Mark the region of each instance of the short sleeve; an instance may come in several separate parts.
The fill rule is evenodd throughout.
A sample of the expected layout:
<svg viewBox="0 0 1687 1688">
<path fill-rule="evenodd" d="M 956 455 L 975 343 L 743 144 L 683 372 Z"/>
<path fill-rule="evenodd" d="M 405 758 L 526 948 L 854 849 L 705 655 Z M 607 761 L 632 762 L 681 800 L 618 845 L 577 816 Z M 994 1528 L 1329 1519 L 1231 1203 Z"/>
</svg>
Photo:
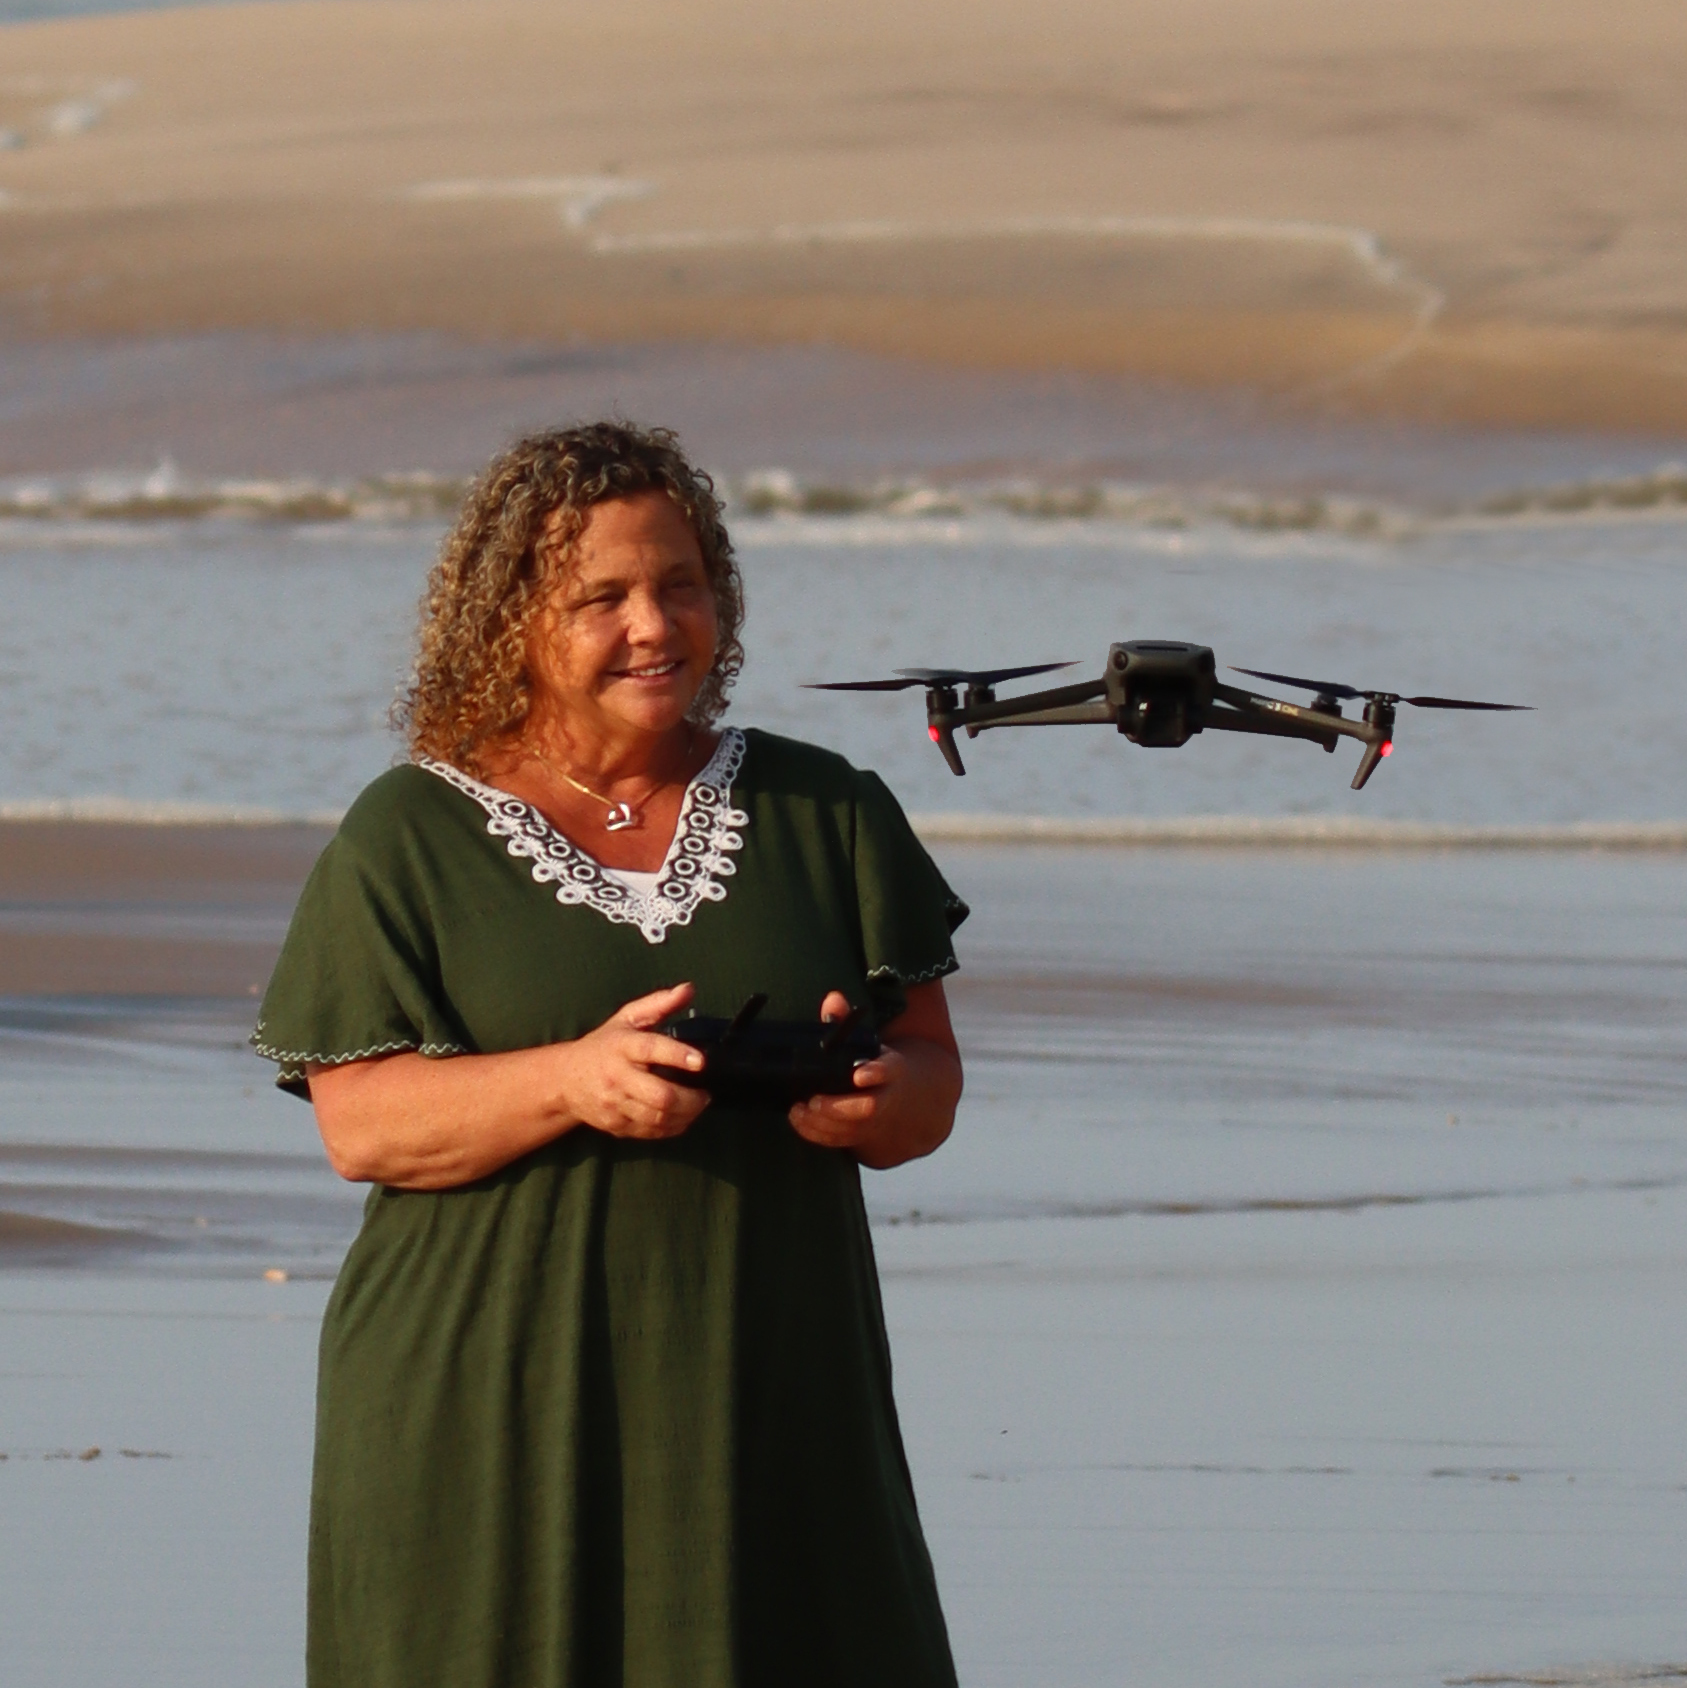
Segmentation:
<svg viewBox="0 0 1687 1688">
<path fill-rule="evenodd" d="M 881 1026 L 904 1012 L 907 987 L 942 978 L 959 967 L 951 935 L 970 913 L 965 903 L 951 889 L 915 833 L 894 796 L 875 773 L 860 772 L 855 812 L 854 857 L 858 903 L 869 986 Z"/>
<path fill-rule="evenodd" d="M 326 848 L 306 883 L 266 993 L 252 1041 L 258 1054 L 278 1064 L 277 1085 L 307 1100 L 306 1064 L 332 1065 L 406 1050 L 440 1056 L 466 1052 L 466 1043 L 443 1001 L 437 959 L 424 898 L 406 895 L 402 864 L 376 861 L 343 831 Z"/>
</svg>

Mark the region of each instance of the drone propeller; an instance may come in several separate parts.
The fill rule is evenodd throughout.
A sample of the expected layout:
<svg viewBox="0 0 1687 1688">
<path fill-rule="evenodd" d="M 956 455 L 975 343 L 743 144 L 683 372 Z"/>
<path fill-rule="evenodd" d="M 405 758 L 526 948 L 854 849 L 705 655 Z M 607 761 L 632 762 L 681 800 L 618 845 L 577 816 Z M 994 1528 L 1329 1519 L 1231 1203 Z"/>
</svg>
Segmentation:
<svg viewBox="0 0 1687 1688">
<path fill-rule="evenodd" d="M 1531 710 L 1533 706 L 1519 706 L 1431 696 L 1405 697 L 1387 692 L 1363 691 L 1344 684 L 1325 682 L 1264 671 L 1236 667 L 1234 671 L 1316 693 L 1320 697 L 1339 699 L 1364 699 L 1391 704 L 1405 703 L 1419 707 L 1462 710 L 1515 712 Z"/>
<path fill-rule="evenodd" d="M 1233 671 L 1314 692 L 1321 696 L 1345 699 L 1356 699 L 1367 694 L 1341 683 L 1323 682 L 1276 673 L 1234 667 Z"/>
<path fill-rule="evenodd" d="M 927 668 L 898 669 L 896 679 L 848 682 L 808 683 L 805 689 L 821 689 L 862 692 L 897 691 L 918 687 L 959 686 L 991 686 L 1003 681 L 1040 674 L 1072 666 L 1068 661 L 982 671 L 974 671 L 950 668 L 935 669 Z"/>
<path fill-rule="evenodd" d="M 1419 707 L 1462 710 L 1524 712 L 1532 711 L 1534 706 L 1519 706 L 1469 700 L 1442 698 L 1432 696 L 1403 697 L 1399 701 Z"/>
</svg>

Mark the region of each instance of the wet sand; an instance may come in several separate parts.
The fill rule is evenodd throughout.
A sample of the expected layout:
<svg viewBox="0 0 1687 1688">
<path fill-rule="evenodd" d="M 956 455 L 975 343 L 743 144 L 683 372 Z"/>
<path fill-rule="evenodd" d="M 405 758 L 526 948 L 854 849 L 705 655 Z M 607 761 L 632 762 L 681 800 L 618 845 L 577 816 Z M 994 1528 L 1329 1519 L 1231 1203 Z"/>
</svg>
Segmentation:
<svg viewBox="0 0 1687 1688">
<path fill-rule="evenodd" d="M 428 330 L 501 341 L 818 343 L 987 369 L 1072 371 L 1257 389 L 1305 407 L 1477 422 L 1679 432 L 1687 425 L 1687 273 L 1677 241 L 1687 28 L 1670 0 L 1598 7 L 1492 0 L 1381 11 L 1314 0 L 1202 0 L 1196 7 L 927 5 L 802 12 L 760 0 L 719 8 L 655 2 L 596 18 L 519 0 L 465 7 L 438 0 L 337 0 L 333 5 L 250 5 L 8 27 L 0 122 L 21 143 L 0 154 L 0 321 L 13 336 Z"/>
<path fill-rule="evenodd" d="M 331 831 L 311 826 L 164 826 L 0 821 L 0 998 L 73 996 L 255 998 L 266 980 L 301 883 Z"/>
<path fill-rule="evenodd" d="M 970 1071 L 962 1128 L 940 1156 L 867 1182 L 908 1450 L 963 1675 L 976 1688 L 1082 1688 L 1121 1678 L 1200 1688 L 1433 1688 L 1449 1679 L 1615 1684 L 1653 1679 L 1679 1657 L 1683 1220 L 1687 1215 L 1687 978 L 1678 856 L 991 847 L 941 844 L 942 867 L 974 905 L 953 998 Z M 327 1280 L 357 1221 L 357 1195 L 325 1171 L 304 1106 L 271 1093 L 239 1041 L 249 1000 L 54 995 L 0 1002 L 0 1239 L 70 1247 L 1 1253 L 0 1581 L 12 1594 L 0 1659 L 8 1682 L 290 1686 L 300 1680 L 313 1347 Z M 189 927 L 194 875 L 217 911 L 278 898 L 310 852 L 304 836 L 61 828 L 20 844 L 7 827 L 8 905 L 86 906 L 102 884 Z"/>
<path fill-rule="evenodd" d="M 103 486 L 130 470 L 129 495 L 164 463 L 182 475 L 164 494 L 187 492 L 197 477 L 284 477 L 301 506 L 324 508 L 323 486 L 417 471 L 463 478 L 525 429 L 614 414 L 673 427 L 709 471 L 735 478 L 776 468 L 849 493 L 913 475 L 945 486 L 1020 477 L 1057 486 L 1109 481 L 1148 486 L 1244 488 L 1255 493 L 1380 497 L 1414 509 L 1446 507 L 1496 494 L 1653 471 L 1683 456 L 1683 434 L 1468 426 L 1311 414 L 1233 385 L 1205 390 L 1081 371 L 968 368 L 829 345 L 484 343 L 433 334 L 293 335 L 226 332 L 126 340 L 72 338 L 0 343 L 0 477 L 89 476 Z"/>
</svg>

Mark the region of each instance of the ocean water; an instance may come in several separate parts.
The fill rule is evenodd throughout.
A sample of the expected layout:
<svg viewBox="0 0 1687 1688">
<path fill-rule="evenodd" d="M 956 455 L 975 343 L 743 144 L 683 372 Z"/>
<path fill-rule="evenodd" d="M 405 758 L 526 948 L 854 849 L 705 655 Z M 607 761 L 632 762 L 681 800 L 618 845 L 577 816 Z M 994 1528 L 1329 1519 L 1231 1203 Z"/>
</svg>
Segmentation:
<svg viewBox="0 0 1687 1688">
<path fill-rule="evenodd" d="M 1384 535 L 1011 515 L 978 509 L 966 515 L 748 515 L 734 522 L 748 591 L 747 662 L 731 717 L 830 744 L 885 774 L 911 811 L 1060 815 L 1323 815 L 1498 823 L 1687 818 L 1687 722 L 1669 692 L 1687 636 L 1686 524 L 1667 512 L 1443 520 Z M 339 810 L 398 753 L 385 714 L 406 670 L 416 603 L 440 530 L 433 520 L 254 521 L 219 517 L 178 522 L 13 518 L 0 526 L 0 803 L 97 798 L 250 806 L 300 814 Z M 1220 662 L 1414 694 L 1452 695 L 1533 706 L 1522 716 L 1400 710 L 1396 753 L 1361 794 L 1348 789 L 1358 752 L 1208 734 L 1175 751 L 1138 749 L 1105 727 L 1000 730 L 963 744 L 969 774 L 953 779 L 926 741 L 921 693 L 855 697 L 803 689 L 803 682 L 887 676 L 899 666 L 1073 661 L 1072 678 L 1097 675 L 1113 639 L 1178 638 L 1212 645 Z"/>
</svg>

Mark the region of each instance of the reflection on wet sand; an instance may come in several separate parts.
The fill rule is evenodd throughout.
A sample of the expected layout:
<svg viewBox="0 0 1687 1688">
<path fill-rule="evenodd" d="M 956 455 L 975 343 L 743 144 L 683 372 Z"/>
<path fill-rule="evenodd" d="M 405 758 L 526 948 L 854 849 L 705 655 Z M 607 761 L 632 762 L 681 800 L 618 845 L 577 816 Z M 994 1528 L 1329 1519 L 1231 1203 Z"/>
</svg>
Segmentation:
<svg viewBox="0 0 1687 1688">
<path fill-rule="evenodd" d="M 9 1267 L 28 1267 L 86 1265 L 110 1253 L 138 1252 L 158 1245 L 144 1232 L 74 1223 L 16 1211 L 0 1210 L 0 1264 Z M 15 1199 L 15 1194 L 8 1188 L 8 1199 Z"/>
</svg>

